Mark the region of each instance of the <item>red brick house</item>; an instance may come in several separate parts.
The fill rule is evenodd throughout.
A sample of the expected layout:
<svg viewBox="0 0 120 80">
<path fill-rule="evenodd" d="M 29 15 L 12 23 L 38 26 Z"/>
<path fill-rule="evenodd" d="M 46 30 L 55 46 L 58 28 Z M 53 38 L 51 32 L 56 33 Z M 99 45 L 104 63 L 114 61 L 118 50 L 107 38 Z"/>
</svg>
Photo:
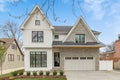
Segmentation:
<svg viewBox="0 0 120 80">
<path fill-rule="evenodd" d="M 116 41 L 115 40 L 114 48 L 115 46 L 114 50 L 105 52 L 100 58 L 100 60 L 113 60 L 114 64 L 114 69 L 120 69 L 120 39 Z"/>
</svg>

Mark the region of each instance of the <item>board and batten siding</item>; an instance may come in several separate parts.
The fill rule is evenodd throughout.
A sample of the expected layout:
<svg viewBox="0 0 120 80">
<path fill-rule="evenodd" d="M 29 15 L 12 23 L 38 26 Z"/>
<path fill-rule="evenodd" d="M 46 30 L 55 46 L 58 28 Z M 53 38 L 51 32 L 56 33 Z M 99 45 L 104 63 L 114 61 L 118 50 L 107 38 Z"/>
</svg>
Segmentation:
<svg viewBox="0 0 120 80">
<path fill-rule="evenodd" d="M 25 62 L 24 60 L 25 64 L 25 71 L 39 71 L 44 70 L 45 71 L 53 69 L 52 68 L 52 49 L 51 48 L 49 49 L 27 49 L 25 50 L 25 54 L 24 58 L 25 56 Z M 30 66 L 30 51 L 46 51 L 47 53 L 47 67 L 33 67 L 35 68 L 31 67 Z"/>
<path fill-rule="evenodd" d="M 37 47 L 52 47 L 52 38 L 53 36 L 52 35 L 53 33 L 50 27 L 51 27 L 45 18 L 43 21 L 43 17 L 41 13 L 42 12 L 38 12 L 38 14 L 31 15 L 27 22 L 26 22 L 24 26 L 25 26 L 23 31 L 24 41 L 23 39 L 24 42 L 23 43 L 24 47 L 34 47 L 32 46 Z M 32 31 L 43 31 L 44 35 L 44 42 L 34 43 L 32 41 Z M 40 25 L 35 25 L 35 20 L 40 20 Z"/>
<path fill-rule="evenodd" d="M 67 34 L 54 34 L 53 39 L 53 41 L 63 41 L 65 38 Z M 59 38 L 57 39 L 56 40 L 54 36 L 56 35 L 59 35 Z"/>
</svg>

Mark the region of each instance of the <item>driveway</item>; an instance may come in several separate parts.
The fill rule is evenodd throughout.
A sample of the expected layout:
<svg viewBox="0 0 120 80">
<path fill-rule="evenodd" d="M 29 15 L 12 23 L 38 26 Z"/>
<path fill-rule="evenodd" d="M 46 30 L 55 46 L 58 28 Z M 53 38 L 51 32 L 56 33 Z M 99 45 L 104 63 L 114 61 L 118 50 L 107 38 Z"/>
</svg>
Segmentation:
<svg viewBox="0 0 120 80">
<path fill-rule="evenodd" d="M 67 79 L 68 80 L 120 80 L 120 72 L 118 71 L 65 71 L 65 72 Z"/>
</svg>

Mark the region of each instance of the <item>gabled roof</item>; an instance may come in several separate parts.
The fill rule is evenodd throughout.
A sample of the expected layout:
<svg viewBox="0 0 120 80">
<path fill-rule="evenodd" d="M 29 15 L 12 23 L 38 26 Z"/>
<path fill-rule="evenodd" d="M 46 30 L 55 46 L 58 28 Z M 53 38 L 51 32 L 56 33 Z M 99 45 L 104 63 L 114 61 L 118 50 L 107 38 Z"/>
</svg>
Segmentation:
<svg viewBox="0 0 120 80">
<path fill-rule="evenodd" d="M 80 21 L 81 20 L 85 26 L 84 26 L 89 33 L 96 42 L 99 42 L 97 38 L 95 36 L 92 31 L 87 24 L 83 18 L 84 17 L 80 17 L 72 28 L 69 32 L 65 39 L 62 41 L 65 42 L 68 37 L 69 37 L 72 32 L 77 26 L 77 25 Z"/>
<path fill-rule="evenodd" d="M 17 39 L 11 38 L 0 38 L 0 42 L 1 42 L 5 43 L 2 45 L 5 49 L 6 47 L 6 51 L 8 49 L 13 42 L 15 42 L 21 54 L 21 55 L 25 56 L 24 55 L 21 50 L 16 40 Z"/>
<path fill-rule="evenodd" d="M 28 21 L 31 16 L 31 14 L 33 14 L 37 8 L 38 8 L 40 12 L 45 19 L 43 19 L 47 21 L 47 22 L 50 26 L 50 28 L 54 29 L 51 24 L 42 11 L 38 5 L 35 5 L 30 14 L 28 14 L 27 18 L 26 18 L 21 26 L 22 31 L 23 30 L 25 26 L 24 26 L 27 21 Z"/>
</svg>

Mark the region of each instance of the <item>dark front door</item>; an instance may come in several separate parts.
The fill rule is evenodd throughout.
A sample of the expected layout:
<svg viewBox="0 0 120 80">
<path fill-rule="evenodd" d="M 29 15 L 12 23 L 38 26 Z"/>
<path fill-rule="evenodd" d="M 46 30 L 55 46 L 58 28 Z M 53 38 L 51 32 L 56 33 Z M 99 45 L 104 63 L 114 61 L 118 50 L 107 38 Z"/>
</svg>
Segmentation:
<svg viewBox="0 0 120 80">
<path fill-rule="evenodd" d="M 59 67 L 60 65 L 60 53 L 58 52 L 54 52 L 54 67 Z"/>
</svg>

